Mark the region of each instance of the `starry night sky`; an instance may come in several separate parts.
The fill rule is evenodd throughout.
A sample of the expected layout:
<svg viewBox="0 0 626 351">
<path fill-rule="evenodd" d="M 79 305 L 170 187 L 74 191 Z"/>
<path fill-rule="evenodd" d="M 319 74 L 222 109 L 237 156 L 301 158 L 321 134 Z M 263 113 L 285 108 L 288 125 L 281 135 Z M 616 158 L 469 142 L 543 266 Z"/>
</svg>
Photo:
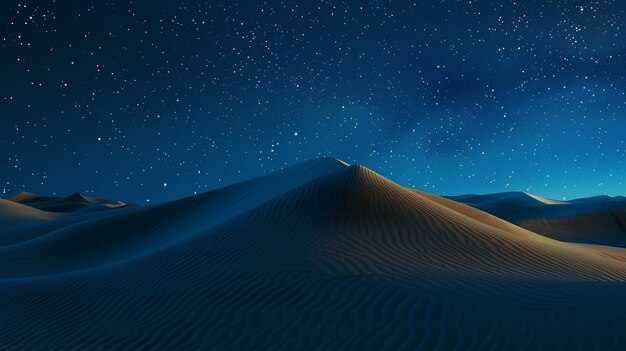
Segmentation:
<svg viewBox="0 0 626 351">
<path fill-rule="evenodd" d="M 3 1 L 0 10 L 0 189 L 6 195 L 22 191 L 62 195 L 78 192 L 122 200 L 154 203 L 183 197 L 270 172 L 313 157 L 330 156 L 367 166 L 399 183 L 441 195 L 522 190 L 557 199 L 626 192 L 626 1 L 485 1 L 382 1 L 378 2 L 288 1 L 277 2 L 161 1 Z"/>
</svg>

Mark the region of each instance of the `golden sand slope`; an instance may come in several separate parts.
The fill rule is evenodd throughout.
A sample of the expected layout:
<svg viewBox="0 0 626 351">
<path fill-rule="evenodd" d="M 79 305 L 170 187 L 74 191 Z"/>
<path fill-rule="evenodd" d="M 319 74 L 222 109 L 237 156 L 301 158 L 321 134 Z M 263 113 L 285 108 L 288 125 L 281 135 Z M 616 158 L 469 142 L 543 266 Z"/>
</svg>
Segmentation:
<svg viewBox="0 0 626 351">
<path fill-rule="evenodd" d="M 361 263 L 355 260 L 355 267 L 361 264 L 372 265 L 375 258 L 381 255 L 381 262 L 389 260 L 388 266 L 392 266 L 421 271 L 471 272 L 485 274 L 612 280 L 625 280 L 626 268 L 623 263 L 598 254 L 598 247 L 593 248 L 556 241 L 534 233 L 467 206 L 435 196 L 402 187 L 361 166 L 353 166 L 340 173 L 332 174 L 312 185 L 310 190 L 300 189 L 303 193 L 310 194 L 311 198 L 305 200 L 302 193 L 292 199 L 305 206 L 318 202 L 326 204 L 324 212 L 326 220 L 334 225 L 327 229 L 336 233 L 328 238 L 333 241 L 332 250 L 339 252 L 353 252 L 360 248 Z M 310 209 L 319 215 L 320 208 Z M 323 184 L 331 190 L 325 193 Z"/>
</svg>

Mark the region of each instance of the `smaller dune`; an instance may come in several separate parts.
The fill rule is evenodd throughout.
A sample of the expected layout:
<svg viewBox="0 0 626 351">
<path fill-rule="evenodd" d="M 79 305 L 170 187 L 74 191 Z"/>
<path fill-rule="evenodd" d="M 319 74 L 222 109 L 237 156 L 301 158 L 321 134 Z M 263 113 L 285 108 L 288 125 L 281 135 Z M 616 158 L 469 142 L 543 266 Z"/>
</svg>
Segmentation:
<svg viewBox="0 0 626 351">
<path fill-rule="evenodd" d="M 481 195 L 468 195 L 454 196 L 448 198 L 461 202 L 515 224 L 526 229 L 557 240 L 569 242 L 626 247 L 626 198 L 619 196 L 611 196 L 603 195 L 566 201 L 552 200 L 530 194 L 518 192 Z"/>
<path fill-rule="evenodd" d="M 58 199 L 57 197 L 44 197 L 37 194 L 32 193 L 28 192 L 22 192 L 20 193 L 15 195 L 8 199 L 11 201 L 24 204 L 48 201 Z"/>
<path fill-rule="evenodd" d="M 571 203 L 592 203 L 621 202 L 626 200 L 626 197 L 622 196 L 621 196 L 600 195 L 596 196 L 591 197 L 574 199 L 569 201 Z"/>
<path fill-rule="evenodd" d="M 23 204 L 4 199 L 0 199 L 0 223 L 6 224 L 8 222 L 38 221 L 41 220 L 53 220 L 62 218 L 64 216 L 60 214 L 46 212 Z"/>
<path fill-rule="evenodd" d="M 113 203 L 115 202 L 110 200 L 99 198 L 89 197 L 81 194 L 79 193 L 74 193 L 60 200 L 60 201 L 65 202 L 84 202 L 94 204 L 108 204 Z"/>
<path fill-rule="evenodd" d="M 23 192 L 10 198 L 9 200 L 18 203 L 40 210 L 48 212 L 59 213 L 86 212 L 93 212 L 124 207 L 126 204 L 122 202 L 86 196 L 79 193 L 75 193 L 65 197 L 45 197 L 27 192 Z"/>
<path fill-rule="evenodd" d="M 567 202 L 549 199 L 525 192 L 501 192 L 503 193 L 498 193 L 479 195 L 470 194 L 466 195 L 452 196 L 445 197 L 447 198 L 456 201 L 472 205 L 489 206 L 528 206 L 552 204 L 567 204 Z"/>
</svg>

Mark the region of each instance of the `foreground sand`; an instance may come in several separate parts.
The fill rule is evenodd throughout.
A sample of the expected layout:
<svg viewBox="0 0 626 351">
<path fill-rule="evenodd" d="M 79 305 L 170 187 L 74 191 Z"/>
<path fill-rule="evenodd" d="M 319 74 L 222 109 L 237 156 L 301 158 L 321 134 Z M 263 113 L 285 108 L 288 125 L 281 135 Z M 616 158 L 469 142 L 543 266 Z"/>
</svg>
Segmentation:
<svg viewBox="0 0 626 351">
<path fill-rule="evenodd" d="M 404 188 L 361 166 L 349 166 L 335 159 L 318 159 L 253 180 L 162 205 L 89 210 L 89 206 L 102 206 L 106 200 L 74 197 L 61 201 L 66 212 L 44 211 L 28 206 L 33 196 L 24 196 L 2 204 L 4 228 L 0 241 L 0 329 L 0 349 L 318 349 L 322 350 L 473 349 L 626 349 L 625 321 L 626 249 L 558 241 L 520 227 L 472 207 L 426 193 Z M 75 210 L 66 203 L 87 203 Z"/>
</svg>

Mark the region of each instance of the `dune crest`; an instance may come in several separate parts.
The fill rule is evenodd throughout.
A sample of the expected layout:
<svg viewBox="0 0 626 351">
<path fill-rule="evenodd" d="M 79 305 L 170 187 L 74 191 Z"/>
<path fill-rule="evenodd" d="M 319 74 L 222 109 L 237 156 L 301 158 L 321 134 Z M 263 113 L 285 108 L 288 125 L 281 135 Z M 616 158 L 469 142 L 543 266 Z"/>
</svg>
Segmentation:
<svg viewBox="0 0 626 351">
<path fill-rule="evenodd" d="M 552 205 L 560 205 L 569 204 L 569 202 L 556 200 L 549 199 L 532 194 L 528 193 L 524 193 L 527 195 L 545 204 Z"/>
</svg>

